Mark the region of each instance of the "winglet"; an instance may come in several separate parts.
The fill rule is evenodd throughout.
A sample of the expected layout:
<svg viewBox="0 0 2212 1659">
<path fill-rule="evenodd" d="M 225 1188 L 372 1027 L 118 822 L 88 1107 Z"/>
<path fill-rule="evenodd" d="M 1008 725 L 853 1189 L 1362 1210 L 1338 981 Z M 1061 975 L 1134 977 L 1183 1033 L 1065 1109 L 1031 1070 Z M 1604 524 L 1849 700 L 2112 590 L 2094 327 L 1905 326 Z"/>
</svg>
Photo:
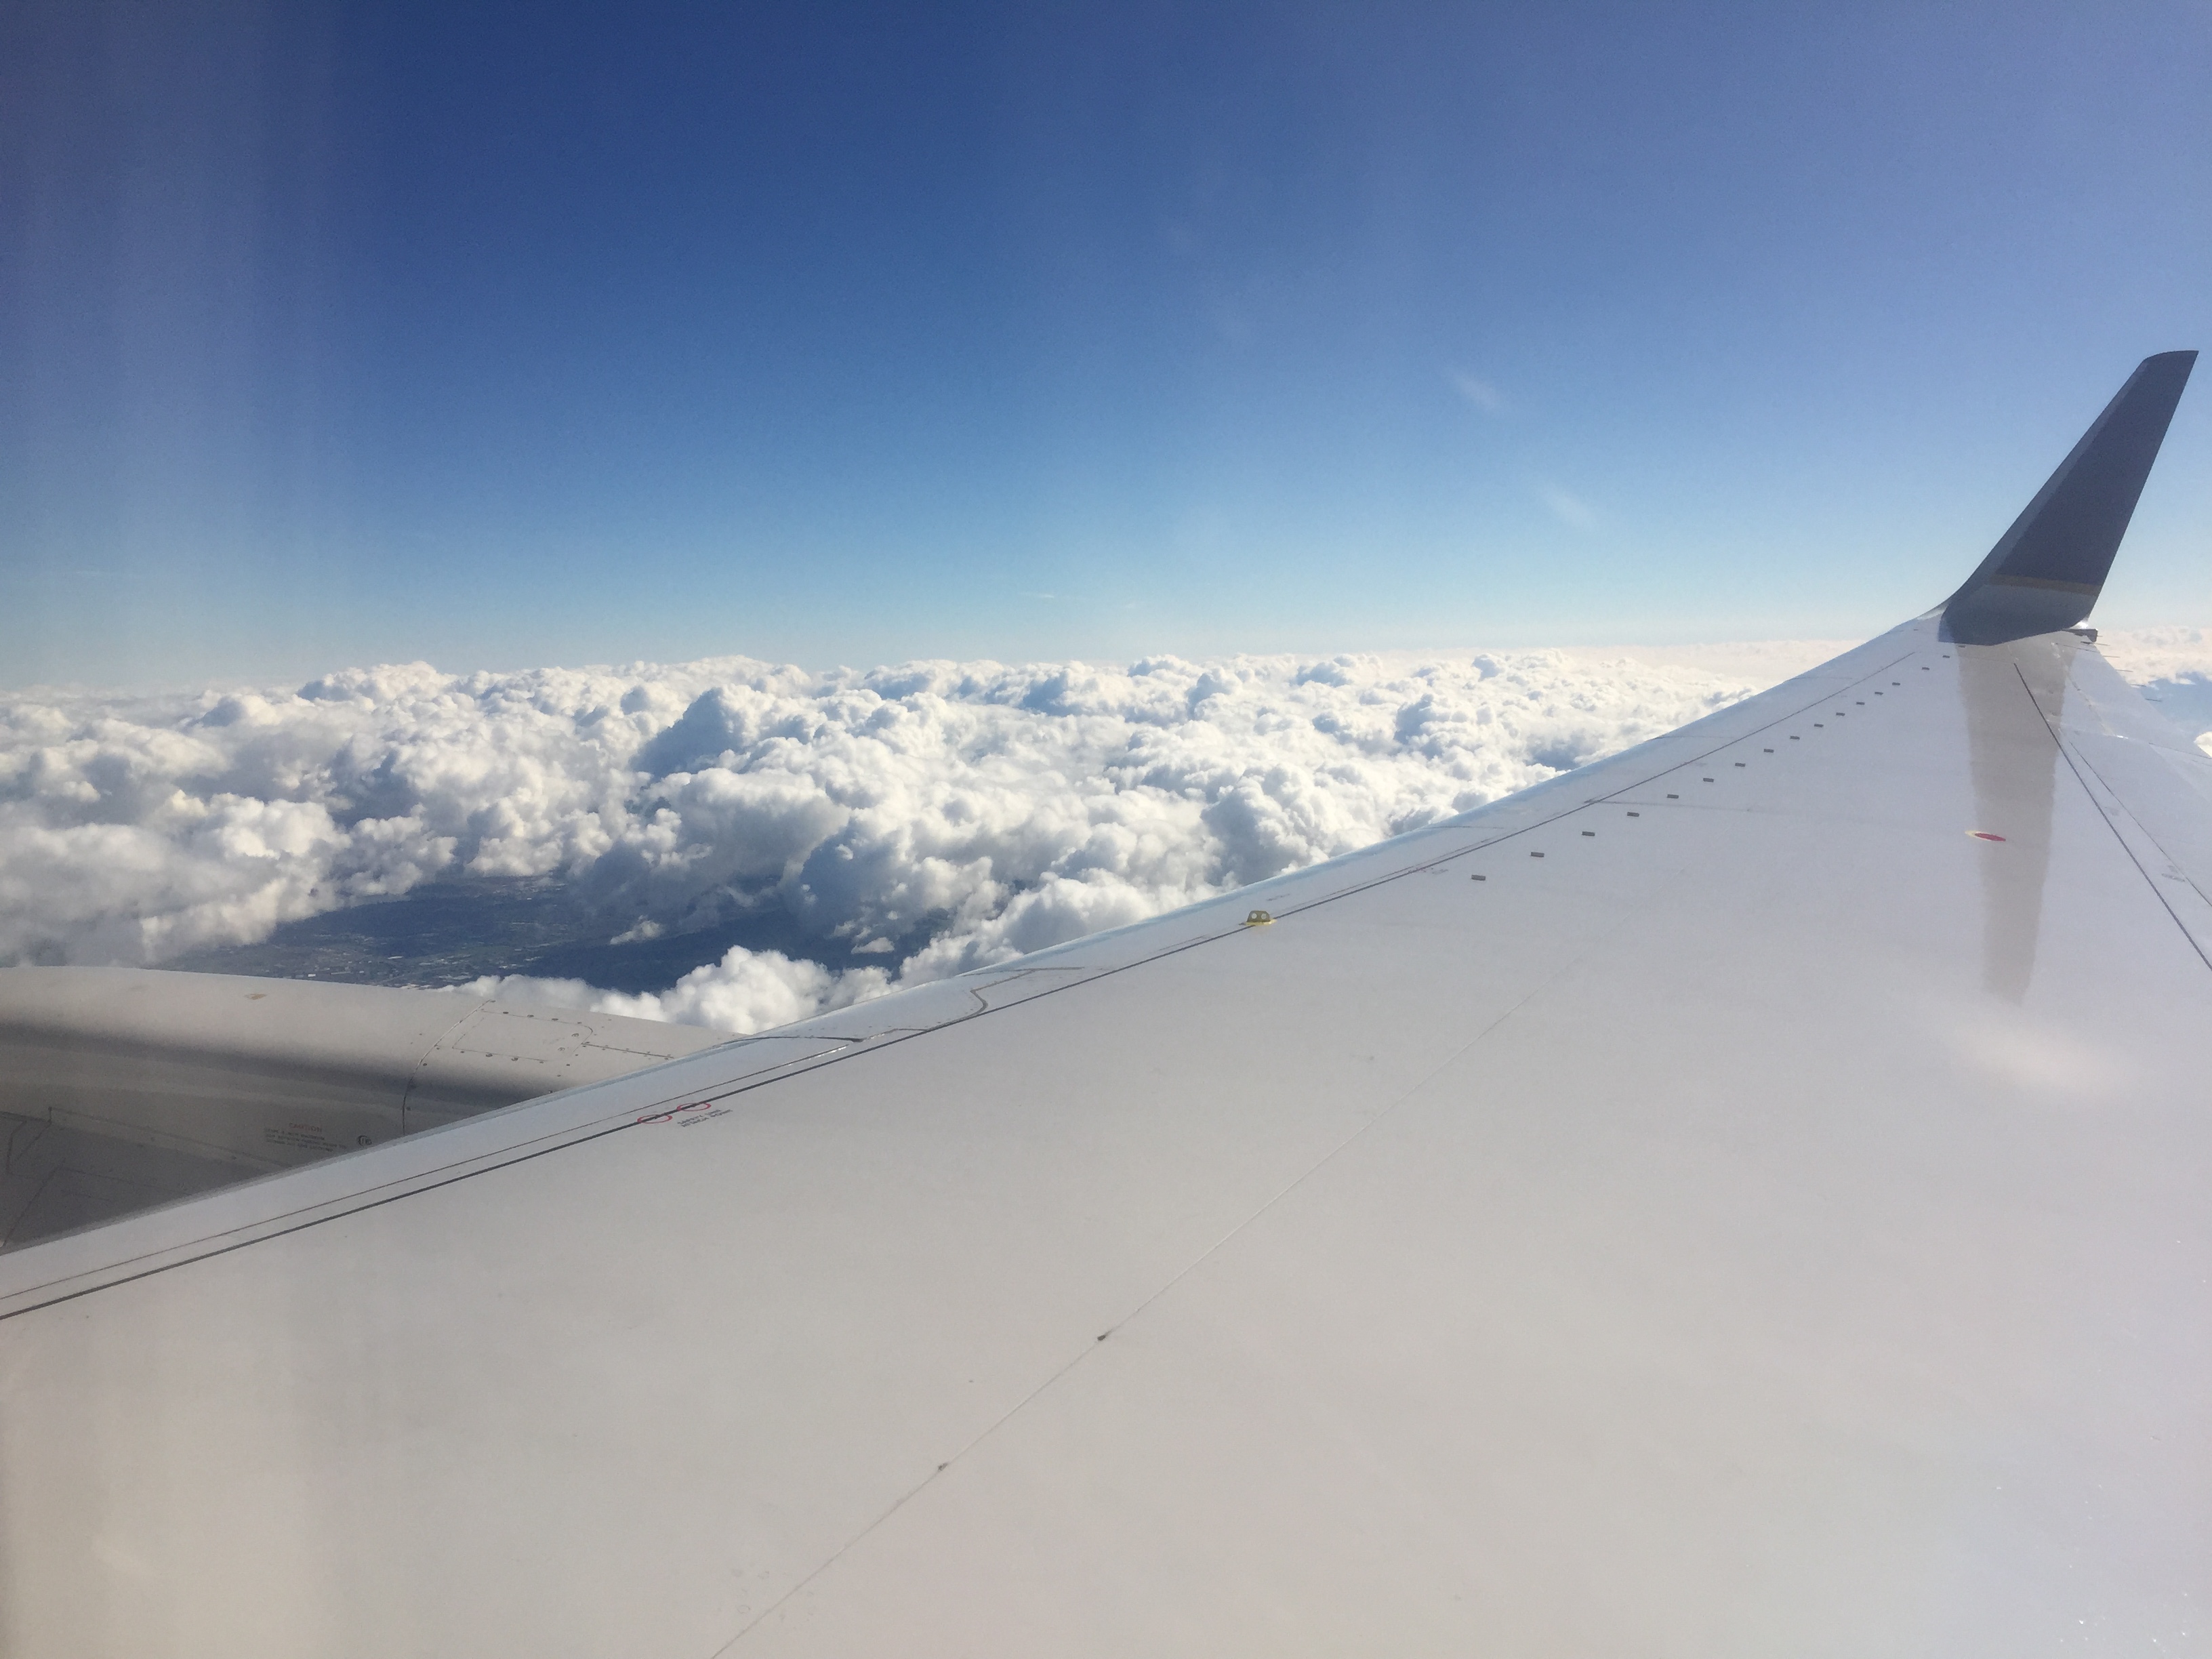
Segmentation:
<svg viewBox="0 0 2212 1659">
<path fill-rule="evenodd" d="M 2197 356 L 2193 349 L 2160 354 L 2145 359 L 1967 581 L 1946 602 L 1943 636 L 1965 643 L 1987 645 L 2073 627 L 2088 615 L 2099 595 Z"/>
</svg>

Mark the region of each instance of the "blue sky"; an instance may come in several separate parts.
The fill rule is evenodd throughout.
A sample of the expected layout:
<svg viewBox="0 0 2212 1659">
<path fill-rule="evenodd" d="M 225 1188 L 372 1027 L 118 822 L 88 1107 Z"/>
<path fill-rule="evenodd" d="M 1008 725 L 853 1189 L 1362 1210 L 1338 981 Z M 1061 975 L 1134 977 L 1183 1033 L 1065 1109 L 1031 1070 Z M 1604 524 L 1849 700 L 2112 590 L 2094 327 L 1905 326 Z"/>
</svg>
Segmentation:
<svg viewBox="0 0 2212 1659">
<path fill-rule="evenodd" d="M 198 6 L 30 3 L 0 20 L 0 684 L 287 680 L 348 663 L 426 658 L 450 669 L 742 653 L 817 666 L 924 656 L 1031 658 L 1864 634 L 1938 600 L 1980 556 L 2141 356 L 2212 340 L 2212 17 L 2208 7 L 962 6 Z M 2098 622 L 2212 621 L 2212 379 L 2186 397 Z"/>
</svg>

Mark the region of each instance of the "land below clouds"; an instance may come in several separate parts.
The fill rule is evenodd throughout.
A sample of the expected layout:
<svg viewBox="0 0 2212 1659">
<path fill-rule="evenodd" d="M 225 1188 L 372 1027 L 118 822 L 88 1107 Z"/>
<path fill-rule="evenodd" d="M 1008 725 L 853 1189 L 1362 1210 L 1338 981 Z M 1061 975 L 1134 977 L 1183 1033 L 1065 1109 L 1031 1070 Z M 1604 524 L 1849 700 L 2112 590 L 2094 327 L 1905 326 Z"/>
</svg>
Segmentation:
<svg viewBox="0 0 2212 1659">
<path fill-rule="evenodd" d="M 878 964 L 853 954 L 849 940 L 808 935 L 781 905 L 770 903 L 735 918 L 651 938 L 609 939 L 605 916 L 563 878 L 457 878 L 433 881 L 403 896 L 368 900 L 342 909 L 280 925 L 264 941 L 192 950 L 163 965 L 179 969 L 408 987 L 462 987 L 487 976 L 574 980 L 605 991 L 633 994 L 665 991 L 692 970 L 720 963 L 732 949 L 817 961 L 834 972 Z"/>
</svg>

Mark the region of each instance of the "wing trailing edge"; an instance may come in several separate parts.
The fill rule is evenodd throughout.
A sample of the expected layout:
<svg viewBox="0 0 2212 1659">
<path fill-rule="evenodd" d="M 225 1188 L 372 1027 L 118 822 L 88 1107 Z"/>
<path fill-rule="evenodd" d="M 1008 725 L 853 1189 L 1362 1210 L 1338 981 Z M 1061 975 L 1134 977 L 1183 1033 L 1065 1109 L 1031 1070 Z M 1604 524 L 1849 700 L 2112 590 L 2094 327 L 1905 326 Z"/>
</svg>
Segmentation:
<svg viewBox="0 0 2212 1659">
<path fill-rule="evenodd" d="M 2087 617 L 2099 596 L 2197 354 L 2184 350 L 2157 354 L 2142 362 L 1991 551 L 1943 607 L 1945 637 L 1964 643 L 1991 645 L 2072 627 Z"/>
</svg>

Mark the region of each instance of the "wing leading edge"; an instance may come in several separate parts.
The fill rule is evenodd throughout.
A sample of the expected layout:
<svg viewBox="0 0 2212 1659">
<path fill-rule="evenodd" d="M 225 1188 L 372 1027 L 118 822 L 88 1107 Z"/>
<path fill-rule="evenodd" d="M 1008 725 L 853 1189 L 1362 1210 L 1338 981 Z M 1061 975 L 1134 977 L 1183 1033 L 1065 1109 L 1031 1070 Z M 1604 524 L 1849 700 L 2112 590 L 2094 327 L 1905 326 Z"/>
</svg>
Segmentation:
<svg viewBox="0 0 2212 1659">
<path fill-rule="evenodd" d="M 2043 1652 L 2185 1644 L 2212 1589 L 2212 1127 L 2202 1109 L 2212 772 L 2069 633 L 1974 645 L 1926 617 L 1697 725 L 1466 817 L 1157 922 L 0 1258 L 0 1649 L 10 1653 L 1698 1652 Z"/>
</svg>

